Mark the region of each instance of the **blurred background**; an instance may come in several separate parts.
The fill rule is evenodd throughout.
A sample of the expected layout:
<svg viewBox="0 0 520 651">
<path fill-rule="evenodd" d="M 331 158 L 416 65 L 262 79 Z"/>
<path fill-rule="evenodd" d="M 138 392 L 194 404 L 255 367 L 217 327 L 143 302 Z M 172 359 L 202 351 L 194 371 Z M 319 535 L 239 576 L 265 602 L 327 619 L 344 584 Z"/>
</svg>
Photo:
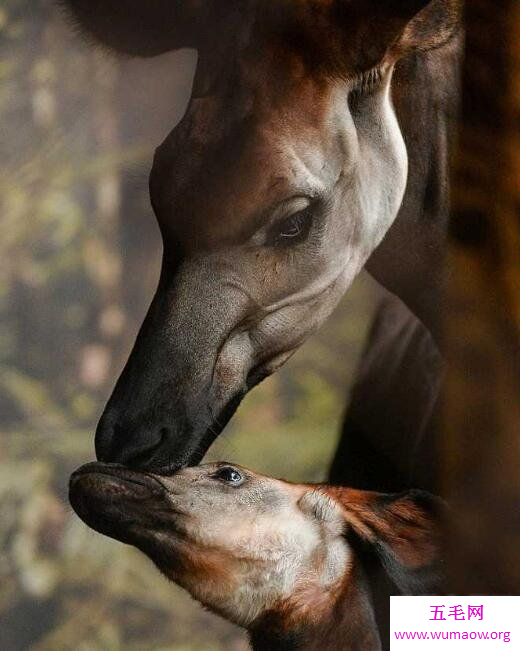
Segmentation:
<svg viewBox="0 0 520 651">
<path fill-rule="evenodd" d="M 67 484 L 70 471 L 93 458 L 94 427 L 124 363 L 154 291 L 160 264 L 160 238 L 149 203 L 147 182 L 153 151 L 183 114 L 191 86 L 195 54 L 188 50 L 146 61 L 115 61 L 79 39 L 49 0 L 0 0 L 0 310 L 0 650 L 5 651 L 119 650 L 238 651 L 248 648 L 243 633 L 207 612 L 176 587 L 167 583 L 141 553 L 87 530 L 67 504 Z M 225 432 L 212 449 L 208 457 L 239 462 L 263 472 L 298 481 L 324 481 L 335 445 L 348 392 L 373 308 L 376 291 L 367 276 L 361 276 L 326 326 L 279 372 L 250 394 Z"/>
</svg>

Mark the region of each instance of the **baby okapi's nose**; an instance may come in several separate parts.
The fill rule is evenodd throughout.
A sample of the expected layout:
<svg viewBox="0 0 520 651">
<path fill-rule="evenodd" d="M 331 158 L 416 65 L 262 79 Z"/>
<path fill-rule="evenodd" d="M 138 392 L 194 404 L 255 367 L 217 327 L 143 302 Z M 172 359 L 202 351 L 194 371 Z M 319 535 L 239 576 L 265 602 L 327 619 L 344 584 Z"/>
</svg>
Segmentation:
<svg viewBox="0 0 520 651">
<path fill-rule="evenodd" d="M 98 460 L 107 463 L 117 463 L 141 469 L 155 470 L 167 468 L 172 471 L 180 467 L 179 463 L 172 465 L 171 460 L 178 458 L 175 442 L 175 435 L 172 428 L 155 424 L 132 426 L 126 426 L 119 423 L 113 423 L 109 416 L 102 416 L 97 429 L 95 438 L 96 456 Z"/>
</svg>

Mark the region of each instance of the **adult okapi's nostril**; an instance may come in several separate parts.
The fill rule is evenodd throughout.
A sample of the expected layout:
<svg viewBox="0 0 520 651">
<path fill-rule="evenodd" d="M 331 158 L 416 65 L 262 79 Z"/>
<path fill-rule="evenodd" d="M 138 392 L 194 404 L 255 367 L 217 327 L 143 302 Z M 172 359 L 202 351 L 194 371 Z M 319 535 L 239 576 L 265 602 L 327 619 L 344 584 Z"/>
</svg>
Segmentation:
<svg viewBox="0 0 520 651">
<path fill-rule="evenodd" d="M 96 434 L 96 455 L 99 461 L 120 463 L 129 466 L 136 465 L 140 467 L 152 467 L 165 464 L 159 463 L 158 452 L 167 446 L 173 435 L 171 430 L 166 427 L 126 426 L 119 423 L 112 423 L 110 418 L 102 417 L 98 426 Z"/>
</svg>

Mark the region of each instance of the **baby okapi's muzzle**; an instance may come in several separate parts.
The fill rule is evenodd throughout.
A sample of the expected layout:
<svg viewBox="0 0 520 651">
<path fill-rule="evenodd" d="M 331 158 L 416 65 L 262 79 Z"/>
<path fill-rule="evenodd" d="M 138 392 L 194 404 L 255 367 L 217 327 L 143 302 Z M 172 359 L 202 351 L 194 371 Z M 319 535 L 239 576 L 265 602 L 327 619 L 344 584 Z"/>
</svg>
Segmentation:
<svg viewBox="0 0 520 651">
<path fill-rule="evenodd" d="M 231 621 L 249 629 L 254 648 L 315 649 L 379 649 L 380 643 L 360 548 L 370 547 L 400 594 L 429 594 L 436 593 L 440 577 L 439 500 L 418 490 L 392 496 L 324 485 L 298 485 L 263 476 L 236 465 L 216 463 L 183 469 L 168 477 L 133 471 L 117 465 L 93 463 L 78 469 L 70 479 L 70 501 L 77 514 L 96 531 L 135 546 L 148 555 L 165 575 L 189 591 L 202 604 Z M 306 641 L 298 646 L 291 646 L 287 640 Z M 361 638 L 367 643 L 361 647 L 355 645 Z M 326 646 L 321 645 L 328 634 Z"/>
<path fill-rule="evenodd" d="M 137 545 L 141 535 L 146 537 L 148 529 L 156 528 L 160 523 L 161 504 L 165 501 L 166 490 L 157 477 L 143 473 L 134 472 L 116 464 L 101 464 L 96 462 L 84 465 L 71 475 L 69 489 L 70 504 L 81 519 L 98 532 L 129 544 Z"/>
</svg>

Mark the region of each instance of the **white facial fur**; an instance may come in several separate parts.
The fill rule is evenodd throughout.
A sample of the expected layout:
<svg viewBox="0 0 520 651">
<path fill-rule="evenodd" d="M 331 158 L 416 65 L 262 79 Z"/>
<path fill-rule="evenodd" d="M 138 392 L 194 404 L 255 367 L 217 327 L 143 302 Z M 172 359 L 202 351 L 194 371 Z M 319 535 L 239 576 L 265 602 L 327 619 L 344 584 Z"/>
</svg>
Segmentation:
<svg viewBox="0 0 520 651">
<path fill-rule="evenodd" d="M 242 485 L 234 487 L 212 476 L 223 464 L 209 464 L 182 470 L 171 479 L 160 479 L 169 491 L 168 499 L 174 514 L 174 532 L 155 534 L 180 556 L 182 572 L 161 566 L 162 570 L 191 593 L 200 602 L 238 624 L 247 626 L 262 614 L 287 599 L 300 597 L 303 607 L 307 595 L 319 593 L 321 597 L 343 580 L 348 570 L 350 558 L 348 546 L 342 536 L 345 523 L 340 507 L 332 500 L 318 491 L 257 475 L 235 466 L 245 478 Z"/>
</svg>

